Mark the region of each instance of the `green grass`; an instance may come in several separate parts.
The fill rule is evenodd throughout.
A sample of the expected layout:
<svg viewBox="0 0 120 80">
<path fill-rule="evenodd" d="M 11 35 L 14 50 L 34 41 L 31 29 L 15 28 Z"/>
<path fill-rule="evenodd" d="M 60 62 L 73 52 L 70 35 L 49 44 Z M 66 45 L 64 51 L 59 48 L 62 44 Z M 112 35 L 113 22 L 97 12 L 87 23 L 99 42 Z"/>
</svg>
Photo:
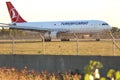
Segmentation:
<svg viewBox="0 0 120 80">
<path fill-rule="evenodd" d="M 109 56 L 113 56 L 113 50 L 112 48 L 113 46 L 111 41 L 98 41 L 100 42 L 92 41 L 82 41 L 80 42 L 79 40 L 78 46 L 79 44 L 78 49 L 78 53 L 77 50 L 77 46 L 76 42 L 45 42 L 45 54 L 54 55 L 78 55 L 76 54 L 81 55 L 96 55 Z M 42 42 L 25 42 L 21 43 L 15 43 L 14 46 L 14 50 L 13 48 L 14 54 L 44 54 L 42 43 Z M 8 54 L 12 53 L 12 41 L 10 44 L 10 42 L 8 43 L 0 43 L 0 53 L 3 54 Z M 120 56 L 120 51 L 117 47 L 115 50 L 115 54 L 116 56 Z M 120 41 L 118 41 L 117 44 L 120 45 Z"/>
</svg>

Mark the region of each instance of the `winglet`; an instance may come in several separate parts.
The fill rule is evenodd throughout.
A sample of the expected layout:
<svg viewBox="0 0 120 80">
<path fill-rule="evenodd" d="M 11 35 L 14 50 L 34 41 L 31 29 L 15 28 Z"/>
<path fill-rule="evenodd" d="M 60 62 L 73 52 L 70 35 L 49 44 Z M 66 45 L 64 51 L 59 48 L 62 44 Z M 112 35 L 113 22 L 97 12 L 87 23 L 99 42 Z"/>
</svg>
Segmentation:
<svg viewBox="0 0 120 80">
<path fill-rule="evenodd" d="M 26 22 L 20 15 L 12 4 L 11 2 L 6 2 L 6 3 L 9 13 L 12 23 L 19 23 Z"/>
</svg>

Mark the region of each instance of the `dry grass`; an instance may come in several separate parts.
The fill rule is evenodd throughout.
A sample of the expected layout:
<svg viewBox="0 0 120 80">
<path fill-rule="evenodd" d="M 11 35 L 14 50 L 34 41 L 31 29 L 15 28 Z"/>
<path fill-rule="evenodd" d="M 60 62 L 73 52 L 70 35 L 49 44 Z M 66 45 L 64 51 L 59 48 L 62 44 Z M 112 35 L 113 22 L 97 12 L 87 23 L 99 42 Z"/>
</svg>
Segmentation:
<svg viewBox="0 0 120 80">
<path fill-rule="evenodd" d="M 77 51 L 77 47 L 76 42 L 45 42 L 45 54 L 63 55 L 78 55 L 76 54 L 83 55 L 97 55 L 108 56 L 112 56 L 113 54 L 113 50 L 112 48 L 113 46 L 111 41 L 102 41 L 98 42 L 94 41 L 82 41 L 81 43 L 81 41 L 77 44 L 79 44 L 78 49 L 78 53 Z M 43 54 L 43 51 L 42 42 L 34 42 L 30 43 L 28 42 L 26 43 L 15 43 L 14 46 L 14 54 Z M 12 43 L 0 43 L 0 53 L 3 54 L 8 54 L 12 53 Z M 120 57 L 120 51 L 117 47 L 115 50 L 115 55 L 117 56 L 119 55 Z M 118 45 L 120 45 L 120 41 L 116 43 L 118 43 Z"/>
</svg>

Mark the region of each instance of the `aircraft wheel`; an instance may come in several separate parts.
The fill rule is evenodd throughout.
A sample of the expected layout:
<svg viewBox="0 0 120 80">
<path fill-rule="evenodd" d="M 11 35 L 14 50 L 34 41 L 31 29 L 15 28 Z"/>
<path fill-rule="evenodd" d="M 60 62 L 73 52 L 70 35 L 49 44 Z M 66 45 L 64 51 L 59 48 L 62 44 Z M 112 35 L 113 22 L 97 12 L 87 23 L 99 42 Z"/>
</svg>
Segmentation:
<svg viewBox="0 0 120 80">
<path fill-rule="evenodd" d="M 50 42 L 51 40 L 51 38 L 47 38 L 46 37 L 45 42 Z"/>
<path fill-rule="evenodd" d="M 100 41 L 100 38 L 97 38 L 96 41 Z"/>
<path fill-rule="evenodd" d="M 70 39 L 62 38 L 61 41 L 70 41 Z"/>
</svg>

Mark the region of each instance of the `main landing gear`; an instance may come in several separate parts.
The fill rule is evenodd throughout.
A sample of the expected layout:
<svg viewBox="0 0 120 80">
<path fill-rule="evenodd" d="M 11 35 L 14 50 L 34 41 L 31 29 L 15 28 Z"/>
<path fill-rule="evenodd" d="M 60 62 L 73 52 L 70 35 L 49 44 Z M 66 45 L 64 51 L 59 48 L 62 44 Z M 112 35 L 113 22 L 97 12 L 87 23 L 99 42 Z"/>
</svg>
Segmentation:
<svg viewBox="0 0 120 80">
<path fill-rule="evenodd" d="M 96 38 L 96 41 L 100 41 L 100 38 Z"/>
<path fill-rule="evenodd" d="M 61 41 L 70 41 L 70 39 L 66 38 L 62 38 Z"/>
</svg>

